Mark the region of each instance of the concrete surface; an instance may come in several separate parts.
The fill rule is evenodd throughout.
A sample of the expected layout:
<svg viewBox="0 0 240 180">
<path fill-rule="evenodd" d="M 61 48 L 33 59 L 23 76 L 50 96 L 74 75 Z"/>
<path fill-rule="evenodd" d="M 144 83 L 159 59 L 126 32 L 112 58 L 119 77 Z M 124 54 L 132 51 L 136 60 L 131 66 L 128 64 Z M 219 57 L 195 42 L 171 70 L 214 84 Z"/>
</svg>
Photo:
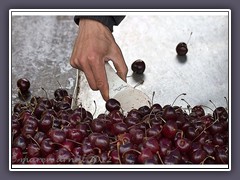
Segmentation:
<svg viewBox="0 0 240 180">
<path fill-rule="evenodd" d="M 125 18 L 119 26 L 114 28 L 114 35 L 117 42 L 121 48 L 125 59 L 129 68 L 129 75 L 131 75 L 131 63 L 137 59 L 141 59 L 145 61 L 147 66 L 144 75 L 144 83 L 136 88 L 138 88 L 150 96 L 154 90 L 156 92 L 154 101 L 163 104 L 171 104 L 176 97 L 183 92 L 188 94 L 184 98 L 192 105 L 201 104 L 213 107 L 213 105 L 209 102 L 210 98 L 217 106 L 227 106 L 224 97 L 228 97 L 229 93 L 229 65 L 230 61 L 228 58 L 228 15 L 175 15 L 152 16 L 142 15 L 130 15 Z M 75 82 L 76 70 L 71 68 L 69 61 L 77 31 L 77 27 L 73 21 L 73 16 L 12 16 L 12 102 L 18 102 L 16 83 L 17 79 L 21 77 L 26 77 L 32 82 L 31 87 L 34 94 L 42 95 L 46 94 L 41 89 L 43 86 L 51 97 L 54 90 L 59 87 L 58 82 L 64 87 L 68 89 L 70 93 L 73 93 Z M 89 89 L 85 94 L 84 98 L 91 102 L 96 101 L 98 105 L 98 109 L 97 113 L 104 112 L 104 101 L 102 100 L 99 92 L 94 92 Z M 188 44 L 189 51 L 185 59 L 179 58 L 176 54 L 175 48 L 178 43 L 182 41 L 187 42 L 191 32 L 193 32 L 192 36 Z M 129 77 L 127 82 L 133 86 L 138 82 L 132 77 Z M 175 104 L 187 107 L 184 102 L 179 99 Z M 89 86 L 83 80 L 79 86 Z"/>
</svg>

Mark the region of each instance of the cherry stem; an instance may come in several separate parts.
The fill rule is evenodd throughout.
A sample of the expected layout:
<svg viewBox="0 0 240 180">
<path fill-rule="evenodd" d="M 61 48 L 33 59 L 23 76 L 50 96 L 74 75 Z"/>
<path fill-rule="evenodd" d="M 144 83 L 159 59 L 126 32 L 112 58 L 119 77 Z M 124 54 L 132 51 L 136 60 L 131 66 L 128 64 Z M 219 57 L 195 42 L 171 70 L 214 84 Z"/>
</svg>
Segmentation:
<svg viewBox="0 0 240 180">
<path fill-rule="evenodd" d="M 181 134 L 181 138 L 183 138 L 184 134 L 183 130 L 180 130 L 175 134 L 180 133 Z"/>
<path fill-rule="evenodd" d="M 80 145 L 81 145 L 83 144 L 70 139 L 66 139 L 66 140 L 74 143 Z"/>
<path fill-rule="evenodd" d="M 160 153 L 159 155 L 159 151 L 156 152 L 161 163 L 164 164 L 164 161 L 163 163 Z"/>
<path fill-rule="evenodd" d="M 139 123 L 133 125 L 128 127 L 128 129 L 130 129 L 134 127 L 143 123 L 148 123 L 150 125 L 149 122 L 150 124 L 149 119 L 150 121 L 150 115 L 148 114 L 146 115 L 145 115 Z M 152 126 L 150 126 L 150 127 L 151 127 Z"/>
<path fill-rule="evenodd" d="M 95 99 L 94 101 L 95 109 L 93 114 L 93 118 L 95 116 L 97 109 L 97 105 Z"/>
<path fill-rule="evenodd" d="M 187 104 L 187 108 L 190 114 L 190 110 L 191 106 L 185 99 L 180 99 L 183 101 Z"/>
<path fill-rule="evenodd" d="M 124 137 L 125 133 L 124 133 L 122 134 L 117 135 L 117 138 L 118 140 L 115 139 L 115 142 L 119 141 L 123 143 L 121 144 L 126 144 L 124 143 L 128 141 L 128 138 Z M 113 143 L 114 143 L 114 142 L 113 141 Z"/>
<path fill-rule="evenodd" d="M 214 108 L 217 108 L 215 104 L 211 101 L 213 100 L 209 100 L 209 102 L 211 102 L 213 104 Z"/>
<path fill-rule="evenodd" d="M 208 156 L 199 164 L 204 164 L 205 161 L 209 158 L 213 159 L 214 160 L 216 159 L 212 156 Z"/>
<path fill-rule="evenodd" d="M 34 95 L 33 99 L 34 99 L 33 103 L 34 101 L 34 106 L 36 106 L 38 104 L 37 101 L 36 97 Z"/>
<path fill-rule="evenodd" d="M 40 149 L 40 146 L 38 142 L 31 136 L 28 137 L 35 142 Z"/>
<path fill-rule="evenodd" d="M 161 120 L 165 123 L 166 123 L 166 121 L 163 117 L 159 116 Z"/>
<path fill-rule="evenodd" d="M 181 96 L 186 95 L 186 93 L 181 93 L 183 94 L 178 95 L 173 102 L 172 105 L 173 106 L 177 99 Z"/>
<path fill-rule="evenodd" d="M 143 84 L 144 82 L 144 80 L 139 81 L 133 88 L 134 88 L 134 89 L 138 86 Z"/>
<path fill-rule="evenodd" d="M 42 86 L 41 88 L 45 93 L 46 98 L 48 99 L 48 95 L 46 91 Z"/>
<path fill-rule="evenodd" d="M 28 102 L 27 101 L 24 97 L 20 89 L 18 91 L 21 96 L 21 98 L 22 98 L 24 102 Z"/>
<path fill-rule="evenodd" d="M 117 142 L 117 151 L 118 155 L 119 163 L 122 164 L 120 154 L 120 149 L 119 151 L 120 147 L 119 149 L 120 143 L 121 142 Z"/>
<path fill-rule="evenodd" d="M 224 98 L 226 102 L 227 108 L 228 110 L 228 104 L 229 106 L 228 100 L 225 96 Z"/>
<path fill-rule="evenodd" d="M 102 152 L 100 148 L 96 147 L 92 148 L 98 150 L 98 153 L 101 154 Z"/>
<path fill-rule="evenodd" d="M 118 140 L 114 139 L 114 141 L 110 142 L 110 144 L 114 144 L 119 142 L 121 140 L 117 139 Z"/>
<path fill-rule="evenodd" d="M 210 100 L 209 100 L 213 105 L 215 109 L 217 109 L 216 105 Z M 217 115 L 216 119 L 218 120 L 219 119 L 219 115 L 217 111 L 216 112 L 216 117 Z M 215 118 L 215 117 L 214 116 L 214 118 Z"/>
<path fill-rule="evenodd" d="M 194 32 L 191 32 L 188 40 L 187 43 L 188 44 L 191 37 L 193 33 Z"/>
<path fill-rule="evenodd" d="M 69 149 L 65 147 L 61 144 L 56 142 L 53 142 L 53 144 L 61 146 L 63 148 L 64 148 L 70 152 L 72 156 L 75 156 L 74 153 L 72 153 Z"/>
<path fill-rule="evenodd" d="M 65 121 L 66 124 L 67 122 L 67 126 L 70 126 L 72 124 L 68 121 Z M 61 130 L 66 126 L 62 125 L 61 128 Z"/>
<path fill-rule="evenodd" d="M 203 129 L 198 135 L 199 136 L 197 136 L 191 141 L 193 142 L 199 137 L 201 136 L 203 132 L 204 132 L 210 127 L 218 121 L 218 119 L 216 119 L 213 123 Z"/>
<path fill-rule="evenodd" d="M 59 85 L 61 89 L 63 89 L 62 86 L 58 80 L 57 81 L 57 82 Z"/>
<path fill-rule="evenodd" d="M 203 105 L 200 106 L 210 109 L 213 113 L 213 109 L 207 106 Z"/>
<path fill-rule="evenodd" d="M 152 117 L 150 116 L 154 113 L 153 112 L 156 108 L 157 107 L 153 107 L 149 114 L 149 117 Z M 156 116 L 155 113 L 154 115 Z"/>
<path fill-rule="evenodd" d="M 149 101 L 148 99 L 149 107 L 153 106 L 152 105 L 151 101 Z"/>
<path fill-rule="evenodd" d="M 128 150 L 122 154 L 122 159 L 126 153 L 131 152 L 135 152 L 139 154 L 140 156 L 141 152 L 135 149 L 130 149 Z"/>
<path fill-rule="evenodd" d="M 153 104 L 153 103 L 155 95 L 155 91 L 153 91 L 152 98 L 152 106 Z"/>
<path fill-rule="evenodd" d="M 93 133 L 92 129 L 89 123 L 85 123 L 89 128 L 90 132 Z"/>
</svg>

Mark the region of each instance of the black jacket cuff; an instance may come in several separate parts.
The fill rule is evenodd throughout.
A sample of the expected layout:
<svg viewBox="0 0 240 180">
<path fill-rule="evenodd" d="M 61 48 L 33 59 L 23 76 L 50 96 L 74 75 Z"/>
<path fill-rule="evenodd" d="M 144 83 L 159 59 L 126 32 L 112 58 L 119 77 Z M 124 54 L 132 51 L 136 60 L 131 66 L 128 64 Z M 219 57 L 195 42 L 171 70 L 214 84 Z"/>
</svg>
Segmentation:
<svg viewBox="0 0 240 180">
<path fill-rule="evenodd" d="M 96 20 L 100 22 L 109 28 L 112 33 L 113 31 L 113 26 L 119 25 L 121 21 L 126 17 L 124 16 L 74 16 L 74 20 L 77 25 L 79 24 L 80 19 L 91 19 Z"/>
</svg>

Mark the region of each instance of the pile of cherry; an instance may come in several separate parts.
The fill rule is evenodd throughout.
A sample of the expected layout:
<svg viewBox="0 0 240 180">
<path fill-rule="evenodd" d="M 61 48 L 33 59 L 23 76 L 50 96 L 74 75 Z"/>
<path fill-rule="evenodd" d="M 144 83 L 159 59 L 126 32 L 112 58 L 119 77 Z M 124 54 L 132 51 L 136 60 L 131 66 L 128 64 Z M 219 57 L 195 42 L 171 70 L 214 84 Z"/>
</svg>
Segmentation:
<svg viewBox="0 0 240 180">
<path fill-rule="evenodd" d="M 223 107 L 215 107 L 211 114 L 205 112 L 204 106 L 198 105 L 191 107 L 190 106 L 185 110 L 181 107 L 174 105 L 166 105 L 162 106 L 156 103 L 149 105 L 144 105 L 138 109 L 133 109 L 126 114 L 123 113 L 120 103 L 114 99 L 109 99 L 106 103 L 106 111 L 96 116 L 82 107 L 71 109 L 71 102 L 72 98 L 64 88 L 55 89 L 54 98 L 32 96 L 27 100 L 16 103 L 13 108 L 11 130 L 12 128 L 12 144 L 11 155 L 13 164 L 228 164 L 229 160 L 228 115 L 227 109 Z M 21 85 L 19 85 L 20 96 L 26 94 L 28 85 L 26 86 L 27 81 L 22 81 L 24 87 L 21 93 Z"/>
</svg>

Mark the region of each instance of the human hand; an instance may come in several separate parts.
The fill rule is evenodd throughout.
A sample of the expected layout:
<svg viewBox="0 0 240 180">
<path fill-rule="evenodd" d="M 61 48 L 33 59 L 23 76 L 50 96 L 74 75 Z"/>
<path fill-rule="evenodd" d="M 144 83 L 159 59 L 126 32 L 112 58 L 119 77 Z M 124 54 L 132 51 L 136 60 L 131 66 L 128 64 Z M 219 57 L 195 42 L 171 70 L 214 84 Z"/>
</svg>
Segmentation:
<svg viewBox="0 0 240 180">
<path fill-rule="evenodd" d="M 99 90 L 102 96 L 105 101 L 109 99 L 109 87 L 106 74 L 105 67 L 105 62 L 111 60 L 120 78 L 126 81 L 126 78 L 128 70 L 121 51 L 108 27 L 97 21 L 89 19 L 81 19 L 79 23 L 79 30 L 70 60 L 71 66 L 84 72 L 90 87 L 93 90 Z"/>
</svg>

